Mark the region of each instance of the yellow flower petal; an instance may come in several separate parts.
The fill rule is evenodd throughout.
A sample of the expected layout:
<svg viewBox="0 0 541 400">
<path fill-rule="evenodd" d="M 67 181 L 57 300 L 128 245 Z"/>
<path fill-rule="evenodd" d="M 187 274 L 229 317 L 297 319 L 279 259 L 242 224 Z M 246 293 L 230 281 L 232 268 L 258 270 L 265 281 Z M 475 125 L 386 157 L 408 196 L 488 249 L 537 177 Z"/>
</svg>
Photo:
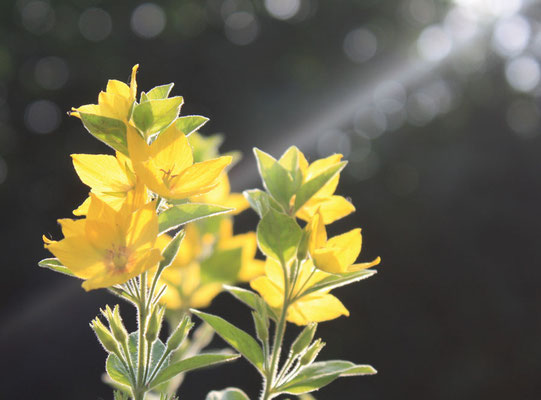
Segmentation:
<svg viewBox="0 0 541 400">
<path fill-rule="evenodd" d="M 171 181 L 171 197 L 175 199 L 183 198 L 210 191 L 218 184 L 217 180 L 220 175 L 226 166 L 230 164 L 233 159 L 229 156 L 224 156 L 216 159 L 196 163 L 184 170 L 178 177 L 174 177 Z"/>
<path fill-rule="evenodd" d="M 73 164 L 76 171 L 82 182 L 97 192 L 124 192 L 130 190 L 133 185 L 129 180 L 124 169 L 120 165 L 116 157 L 108 155 L 72 154 Z"/>
<path fill-rule="evenodd" d="M 107 84 L 106 91 L 108 93 L 118 95 L 126 99 L 130 97 L 130 88 L 123 82 L 116 80 L 109 80 Z"/>
<path fill-rule="evenodd" d="M 362 241 L 361 229 L 357 228 L 343 234 L 333 237 L 327 241 L 326 247 L 338 249 L 336 254 L 342 265 L 347 267 L 355 262 L 361 251 Z"/>
<path fill-rule="evenodd" d="M 150 145 L 149 151 L 149 155 L 153 160 L 158 169 L 162 170 L 168 173 L 172 176 L 180 174 L 187 168 L 193 164 L 193 159 L 192 150 L 186 137 L 173 123 L 172 125 L 159 135 L 157 139 Z"/>
<path fill-rule="evenodd" d="M 370 262 L 354 264 L 348 267 L 348 272 L 352 272 L 370 268 L 370 267 L 374 266 L 379 265 L 381 261 L 381 257 L 377 257 L 377 258 Z"/>
<path fill-rule="evenodd" d="M 349 312 L 341 302 L 335 296 L 328 294 L 321 295 L 313 295 L 307 296 L 297 301 L 289 310 L 287 320 L 298 325 L 306 325 L 311 322 L 321 322 L 331 320 L 339 317 L 342 315 L 349 316 Z"/>
<path fill-rule="evenodd" d="M 324 224 L 327 225 L 350 214 L 355 211 L 355 207 L 351 203 L 341 196 L 334 195 L 326 198 L 312 198 L 297 212 L 296 216 L 301 219 L 306 221 L 310 221 L 317 211 L 319 209 L 320 209 Z"/>
<path fill-rule="evenodd" d="M 283 303 L 283 288 L 281 288 L 268 278 L 264 276 L 255 279 L 250 282 L 250 286 L 260 294 L 270 307 L 281 307 Z"/>
</svg>

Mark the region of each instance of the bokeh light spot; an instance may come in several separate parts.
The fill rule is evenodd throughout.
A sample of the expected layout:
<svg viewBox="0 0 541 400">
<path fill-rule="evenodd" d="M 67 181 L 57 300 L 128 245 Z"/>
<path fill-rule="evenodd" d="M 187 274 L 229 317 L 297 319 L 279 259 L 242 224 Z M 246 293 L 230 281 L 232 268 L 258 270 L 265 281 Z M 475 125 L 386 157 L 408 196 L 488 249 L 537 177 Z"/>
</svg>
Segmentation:
<svg viewBox="0 0 541 400">
<path fill-rule="evenodd" d="M 140 37 L 149 39 L 157 36 L 164 30 L 166 22 L 166 16 L 164 11 L 159 5 L 152 3 L 145 3 L 138 6 L 133 12 L 131 18 L 131 29 Z"/>
<path fill-rule="evenodd" d="M 509 84 L 515 89 L 522 92 L 529 92 L 536 88 L 539 82 L 541 73 L 538 62 L 533 58 L 529 56 L 522 56 L 511 60 L 506 64 L 505 71 L 505 75 Z"/>
<path fill-rule="evenodd" d="M 420 91 L 410 96 L 409 96 L 406 107 L 407 108 L 408 120 L 412 125 L 418 126 L 422 126 L 428 123 L 437 115 L 438 111 L 437 106 L 431 97 L 427 94 Z"/>
<path fill-rule="evenodd" d="M 382 135 L 387 128 L 387 119 L 384 113 L 380 110 L 373 107 L 369 107 L 358 112 L 355 117 L 354 122 L 354 128 L 357 134 L 368 139 L 374 139 Z"/>
<path fill-rule="evenodd" d="M 343 47 L 344 52 L 351 61 L 358 63 L 362 63 L 371 59 L 377 52 L 378 45 L 376 36 L 369 30 L 364 28 L 358 28 L 349 32 L 344 38 Z"/>
<path fill-rule="evenodd" d="M 34 75 L 37 83 L 45 89 L 54 90 L 62 88 L 67 82 L 69 74 L 69 68 L 63 59 L 51 56 L 40 59 L 36 64 L 34 71 Z"/>
<path fill-rule="evenodd" d="M 27 3 L 21 10 L 22 22 L 23 26 L 29 31 L 36 34 L 42 34 L 50 30 L 55 25 L 55 15 L 54 11 L 46 1 L 36 0 Z"/>
<path fill-rule="evenodd" d="M 442 60 L 450 53 L 452 46 L 452 39 L 446 31 L 439 26 L 433 25 L 435 26 L 430 26 L 424 29 L 420 35 L 417 42 L 417 47 L 420 54 L 425 60 L 434 62 Z"/>
<path fill-rule="evenodd" d="M 295 16 L 299 12 L 301 5 L 301 0 L 265 0 L 265 7 L 270 15 L 276 19 L 285 20 L 289 19 Z"/>
<path fill-rule="evenodd" d="M 108 12 L 99 8 L 89 8 L 82 13 L 79 19 L 79 29 L 84 38 L 90 41 L 97 42 L 106 39 L 110 34 L 112 30 L 112 19 Z"/>
<path fill-rule="evenodd" d="M 24 119 L 26 127 L 34 133 L 42 134 L 46 134 L 55 130 L 60 125 L 60 111 L 58 106 L 54 102 L 47 100 L 37 100 L 26 107 Z"/>
<path fill-rule="evenodd" d="M 320 156 L 325 157 L 331 154 L 338 153 L 342 154 L 343 156 L 347 158 L 351 151 L 351 141 L 347 133 L 337 130 L 332 130 L 325 133 L 318 138 L 317 145 L 317 149 Z"/>
<path fill-rule="evenodd" d="M 500 21 L 496 24 L 493 35 L 492 42 L 493 47 L 498 54 L 507 57 L 520 54 L 525 49 L 528 44 L 531 32 L 530 26 L 527 20 L 523 17 L 517 15 Z"/>
<path fill-rule="evenodd" d="M 398 82 L 392 81 L 384 81 L 377 86 L 374 92 L 373 98 L 376 106 L 386 113 L 395 113 L 403 109 L 406 101 L 406 91 L 403 85 Z"/>
<path fill-rule="evenodd" d="M 247 45 L 253 42 L 257 37 L 259 30 L 258 24 L 253 14 L 245 11 L 241 11 L 233 13 L 226 18 L 225 25 L 225 33 L 227 38 L 233 43 L 237 45 Z"/>
</svg>

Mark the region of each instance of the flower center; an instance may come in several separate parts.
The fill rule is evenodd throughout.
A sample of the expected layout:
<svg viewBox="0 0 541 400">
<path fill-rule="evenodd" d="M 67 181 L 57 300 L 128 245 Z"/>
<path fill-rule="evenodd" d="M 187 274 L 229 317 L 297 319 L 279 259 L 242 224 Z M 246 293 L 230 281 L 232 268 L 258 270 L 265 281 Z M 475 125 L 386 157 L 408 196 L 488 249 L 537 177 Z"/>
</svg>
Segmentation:
<svg viewBox="0 0 541 400">
<path fill-rule="evenodd" d="M 112 249 L 109 249 L 106 251 L 105 262 L 106 265 L 110 270 L 118 272 L 124 272 L 129 262 L 129 251 L 127 247 L 123 246 L 115 246 L 113 243 Z"/>
<path fill-rule="evenodd" d="M 174 175 L 171 174 L 175 166 L 174 167 L 174 163 L 168 170 L 162 169 L 159 170 L 163 173 L 163 177 L 162 177 L 164 184 L 168 187 L 166 188 L 170 188 L 171 184 L 171 182 L 174 178 L 178 176 L 178 174 L 174 174 Z"/>
</svg>

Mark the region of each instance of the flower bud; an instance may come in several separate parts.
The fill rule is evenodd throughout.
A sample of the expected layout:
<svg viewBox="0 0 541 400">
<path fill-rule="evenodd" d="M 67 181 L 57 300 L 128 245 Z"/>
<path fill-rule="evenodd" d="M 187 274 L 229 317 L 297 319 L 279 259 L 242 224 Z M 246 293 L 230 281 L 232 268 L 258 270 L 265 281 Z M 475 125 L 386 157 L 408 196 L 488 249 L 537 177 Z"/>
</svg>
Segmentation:
<svg viewBox="0 0 541 400">
<path fill-rule="evenodd" d="M 145 337 L 149 343 L 154 343 L 158 337 L 161 329 L 163 317 L 165 310 L 166 309 L 162 306 L 154 310 L 150 317 L 145 335 Z"/>
<path fill-rule="evenodd" d="M 321 350 L 325 345 L 325 342 L 322 342 L 321 339 L 318 339 L 312 343 L 301 358 L 300 361 L 301 366 L 305 366 L 309 365 L 314 361 Z"/>
<path fill-rule="evenodd" d="M 307 257 L 308 253 L 308 248 L 310 236 L 311 232 L 307 230 L 303 230 L 302 236 L 299 245 L 298 244 L 297 258 L 299 261 L 303 261 Z"/>
<path fill-rule="evenodd" d="M 171 352 L 177 350 L 180 346 L 187 335 L 193 326 L 195 324 L 191 322 L 189 315 L 185 315 L 173 333 L 172 333 L 167 342 L 167 351 Z"/>
<path fill-rule="evenodd" d="M 118 342 L 123 343 L 127 340 L 128 336 L 128 332 L 124 326 L 121 318 L 119 312 L 119 307 L 117 304 L 112 311 L 108 304 L 105 309 L 105 310 L 101 309 L 101 312 L 108 322 L 114 337 Z"/>
<path fill-rule="evenodd" d="M 118 354 L 118 344 L 113 336 L 109 330 L 104 325 L 99 318 L 95 318 L 90 325 L 90 326 L 94 331 L 99 341 L 107 352 Z"/>
<path fill-rule="evenodd" d="M 303 353 L 310 344 L 313 338 L 317 327 L 317 323 L 311 322 L 304 328 L 298 336 L 293 343 L 291 347 L 291 352 L 293 356 L 299 355 L 299 354 Z"/>
</svg>

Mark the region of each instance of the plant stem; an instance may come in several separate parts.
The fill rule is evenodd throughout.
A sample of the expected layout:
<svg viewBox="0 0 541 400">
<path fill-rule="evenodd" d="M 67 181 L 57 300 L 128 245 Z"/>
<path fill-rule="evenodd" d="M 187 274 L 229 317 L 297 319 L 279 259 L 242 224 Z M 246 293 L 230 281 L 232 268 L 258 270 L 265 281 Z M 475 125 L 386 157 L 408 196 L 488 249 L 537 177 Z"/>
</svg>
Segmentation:
<svg viewBox="0 0 541 400">
<path fill-rule="evenodd" d="M 146 339 L 144 333 L 146 328 L 147 316 L 147 306 L 146 302 L 147 284 L 147 274 L 145 271 L 140 278 L 140 301 L 137 308 L 138 310 L 138 326 L 139 330 L 138 341 L 138 363 L 137 368 L 138 372 L 135 396 L 135 400 L 139 400 L 144 398 L 145 388 L 144 390 L 145 381 L 144 383 L 145 363 L 145 357 Z"/>
<path fill-rule="evenodd" d="M 280 317 L 275 329 L 274 341 L 272 348 L 272 353 L 270 365 L 270 369 L 266 369 L 266 375 L 264 383 L 264 389 L 261 395 L 261 400 L 269 400 L 273 398 L 272 389 L 273 391 L 279 363 L 282 343 L 285 334 L 287 310 L 289 306 L 289 299 L 290 295 L 289 290 L 289 281 L 286 268 L 283 265 L 284 281 L 284 301 Z"/>
</svg>

